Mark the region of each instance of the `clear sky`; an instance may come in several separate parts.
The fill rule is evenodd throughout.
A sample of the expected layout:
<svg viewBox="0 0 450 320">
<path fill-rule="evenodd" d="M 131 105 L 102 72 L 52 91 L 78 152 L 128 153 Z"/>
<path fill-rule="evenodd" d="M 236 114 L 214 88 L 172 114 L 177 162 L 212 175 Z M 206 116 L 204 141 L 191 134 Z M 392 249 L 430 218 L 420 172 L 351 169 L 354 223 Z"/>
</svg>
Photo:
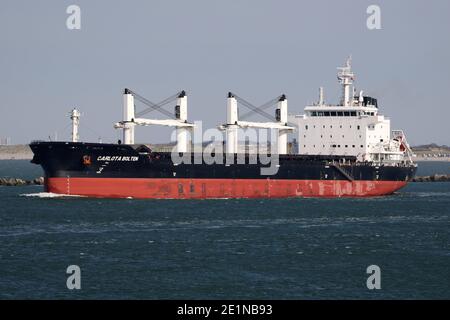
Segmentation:
<svg viewBox="0 0 450 320">
<path fill-rule="evenodd" d="M 239 1 L 187 0 L 108 1 L 98 0 L 48 1 L 2 0 L 0 10 L 0 137 L 10 136 L 13 143 L 27 143 L 35 139 L 46 139 L 56 131 L 60 139 L 68 139 L 70 135 L 68 113 L 76 105 L 83 113 L 80 133 L 82 141 L 114 141 L 122 135 L 111 126 L 122 117 L 122 89 L 128 87 L 154 101 L 159 101 L 184 88 L 188 93 L 189 120 L 202 120 L 204 129 L 223 123 L 226 118 L 226 94 L 230 90 L 258 105 L 282 93 L 288 95 L 289 113 L 301 113 L 306 104 L 317 100 L 318 86 L 324 86 L 326 102 L 339 101 L 340 87 L 336 80 L 336 67 L 342 65 L 348 55 L 352 54 L 357 87 L 378 98 L 381 111 L 391 119 L 392 129 L 404 129 L 411 145 L 433 142 L 450 145 L 450 0 L 414 1 L 347 1 L 249 0 Z M 168 142 L 171 130 L 159 128 L 137 128 L 137 142 Z M 81 30 L 69 30 L 66 26 L 66 7 L 76 3 L 81 9 Z M 372 3 L 381 7 L 381 30 L 368 30 L 366 9 Z"/>
</svg>

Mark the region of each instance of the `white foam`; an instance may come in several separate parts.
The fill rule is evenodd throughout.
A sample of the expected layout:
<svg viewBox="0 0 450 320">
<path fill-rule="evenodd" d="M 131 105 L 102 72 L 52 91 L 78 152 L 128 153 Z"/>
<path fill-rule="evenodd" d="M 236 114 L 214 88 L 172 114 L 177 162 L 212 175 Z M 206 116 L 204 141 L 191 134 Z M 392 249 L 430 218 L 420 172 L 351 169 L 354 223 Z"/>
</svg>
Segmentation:
<svg viewBox="0 0 450 320">
<path fill-rule="evenodd" d="M 418 192 L 416 193 L 410 193 L 414 196 L 419 197 L 434 197 L 445 196 L 449 196 L 450 194 L 450 192 Z"/>
<path fill-rule="evenodd" d="M 83 197 L 85 196 L 77 195 L 73 195 L 61 194 L 45 192 L 41 192 L 37 193 L 33 193 L 21 194 L 20 196 L 30 197 L 45 198 L 55 198 L 72 197 Z"/>
</svg>

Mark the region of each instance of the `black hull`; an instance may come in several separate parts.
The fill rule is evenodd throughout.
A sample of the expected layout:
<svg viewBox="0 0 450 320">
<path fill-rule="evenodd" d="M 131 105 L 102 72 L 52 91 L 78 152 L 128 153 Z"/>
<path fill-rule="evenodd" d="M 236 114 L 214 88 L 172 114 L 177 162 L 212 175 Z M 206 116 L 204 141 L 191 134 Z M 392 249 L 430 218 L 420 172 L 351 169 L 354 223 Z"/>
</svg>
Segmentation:
<svg viewBox="0 0 450 320">
<path fill-rule="evenodd" d="M 143 153 L 129 145 L 85 143 L 51 142 L 34 142 L 30 146 L 35 155 L 32 162 L 42 166 L 47 177 L 144 178 L 235 179 L 266 179 L 327 180 L 354 180 L 409 181 L 415 176 L 416 166 L 412 165 L 375 165 L 371 163 L 358 163 L 354 157 L 328 156 L 280 155 L 275 175 L 263 175 L 260 168 L 269 168 L 269 165 L 264 165 L 260 163 L 248 164 L 249 158 L 245 158 L 246 164 L 237 164 L 237 154 L 234 158 L 234 164 L 226 165 L 227 160 L 223 159 L 223 164 L 206 164 L 200 154 L 192 156 L 190 160 L 191 164 L 182 163 L 174 166 L 170 153 L 159 153 L 155 152 Z"/>
</svg>

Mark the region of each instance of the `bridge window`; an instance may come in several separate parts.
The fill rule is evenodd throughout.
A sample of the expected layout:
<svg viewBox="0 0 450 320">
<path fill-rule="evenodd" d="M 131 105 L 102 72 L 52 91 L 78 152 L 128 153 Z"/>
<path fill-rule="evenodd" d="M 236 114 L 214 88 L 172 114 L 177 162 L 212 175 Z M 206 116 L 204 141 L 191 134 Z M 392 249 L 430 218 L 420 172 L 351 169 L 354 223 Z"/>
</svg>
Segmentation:
<svg viewBox="0 0 450 320">
<path fill-rule="evenodd" d="M 337 116 L 343 116 L 343 112 L 337 112 Z"/>
<path fill-rule="evenodd" d="M 330 112 L 326 112 L 328 111 L 324 112 L 324 116 L 330 116 Z"/>
<path fill-rule="evenodd" d="M 344 116 L 350 116 L 350 113 L 347 111 L 345 111 L 344 114 Z"/>
<path fill-rule="evenodd" d="M 356 116 L 356 111 L 352 111 L 350 112 L 351 116 Z"/>
<path fill-rule="evenodd" d="M 330 114 L 332 116 L 336 116 L 336 112 L 335 111 L 331 111 Z"/>
</svg>

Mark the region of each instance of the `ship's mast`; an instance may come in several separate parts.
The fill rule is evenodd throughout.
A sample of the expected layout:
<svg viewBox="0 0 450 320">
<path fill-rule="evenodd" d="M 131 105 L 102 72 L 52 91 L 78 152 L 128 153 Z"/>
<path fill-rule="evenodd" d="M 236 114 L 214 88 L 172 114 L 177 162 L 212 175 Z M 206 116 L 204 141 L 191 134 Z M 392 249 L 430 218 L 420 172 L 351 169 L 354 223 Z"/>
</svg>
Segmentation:
<svg viewBox="0 0 450 320">
<path fill-rule="evenodd" d="M 182 153 L 188 152 L 190 143 L 188 140 L 190 130 L 195 127 L 195 125 L 187 122 L 187 96 L 185 91 L 182 91 L 158 103 L 154 103 L 129 89 L 124 89 L 123 121 L 114 124 L 114 127 L 123 129 L 123 139 L 124 144 L 131 145 L 135 143 L 135 134 L 134 130 L 136 125 L 143 126 L 158 125 L 176 127 L 177 129 L 177 144 L 176 151 Z M 170 118 L 168 119 L 152 119 L 142 118 L 143 115 L 156 110 Z M 174 115 L 161 107 L 173 101 L 175 99 L 177 99 L 177 105 L 175 106 Z M 135 99 L 147 106 L 148 108 L 137 113 L 135 111 L 134 99 Z"/>
<path fill-rule="evenodd" d="M 177 104 L 175 108 L 175 115 L 176 119 L 184 123 L 187 123 L 187 96 L 184 90 L 177 96 Z M 180 127 L 182 126 L 176 128 L 177 134 L 177 146 L 176 150 L 180 153 L 184 153 L 188 152 L 188 148 L 190 143 L 188 142 L 189 134 L 191 127 Z"/>
<path fill-rule="evenodd" d="M 343 88 L 343 92 L 341 101 L 341 105 L 344 106 L 350 106 L 353 100 L 354 99 L 350 97 L 350 87 L 352 84 L 354 79 L 354 75 L 352 71 L 351 70 L 351 55 L 347 60 L 345 65 L 346 66 L 337 68 L 339 71 L 337 75 L 339 82 L 342 84 Z"/>
<path fill-rule="evenodd" d="M 319 99 L 318 104 L 319 106 L 323 106 L 324 104 L 324 91 L 323 87 L 319 87 Z"/>
<path fill-rule="evenodd" d="M 283 94 L 278 101 L 277 106 L 278 104 L 277 108 L 276 119 L 279 124 L 287 126 L 288 118 L 287 100 L 285 95 Z M 278 154 L 287 154 L 287 137 L 289 130 L 278 129 Z"/>
<path fill-rule="evenodd" d="M 287 97 L 283 94 L 274 99 L 273 99 L 259 107 L 254 106 L 254 105 L 233 93 L 229 92 L 227 100 L 227 123 L 218 127 L 222 130 L 226 130 L 226 153 L 231 154 L 238 153 L 239 149 L 238 138 L 238 129 L 254 128 L 267 129 L 273 129 L 278 131 L 278 146 L 277 150 L 278 154 L 287 154 L 287 133 L 295 129 L 287 124 L 288 120 Z M 251 109 L 249 113 L 244 114 L 241 118 L 245 118 L 248 114 L 257 113 L 271 120 L 271 122 L 252 122 L 239 120 L 238 102 L 249 109 Z M 273 116 L 267 113 L 263 110 L 272 106 L 277 103 L 277 108 L 275 114 L 275 121 L 273 121 Z"/>
<path fill-rule="evenodd" d="M 227 101 L 227 117 L 226 142 L 226 152 L 230 154 L 238 153 L 238 130 L 239 126 L 237 125 L 238 121 L 238 111 L 237 100 L 235 96 L 229 91 Z"/>
<path fill-rule="evenodd" d="M 135 114 L 134 97 L 132 93 L 129 89 L 125 89 L 123 96 L 123 123 L 124 121 L 123 130 L 123 143 L 130 145 L 134 144 L 135 133 L 134 135 L 135 124 L 134 122 Z"/>
<path fill-rule="evenodd" d="M 79 121 L 81 113 L 75 108 L 71 111 L 70 116 L 71 121 L 72 119 L 72 142 L 78 142 L 79 140 L 79 135 L 78 131 L 80 120 Z"/>
</svg>

